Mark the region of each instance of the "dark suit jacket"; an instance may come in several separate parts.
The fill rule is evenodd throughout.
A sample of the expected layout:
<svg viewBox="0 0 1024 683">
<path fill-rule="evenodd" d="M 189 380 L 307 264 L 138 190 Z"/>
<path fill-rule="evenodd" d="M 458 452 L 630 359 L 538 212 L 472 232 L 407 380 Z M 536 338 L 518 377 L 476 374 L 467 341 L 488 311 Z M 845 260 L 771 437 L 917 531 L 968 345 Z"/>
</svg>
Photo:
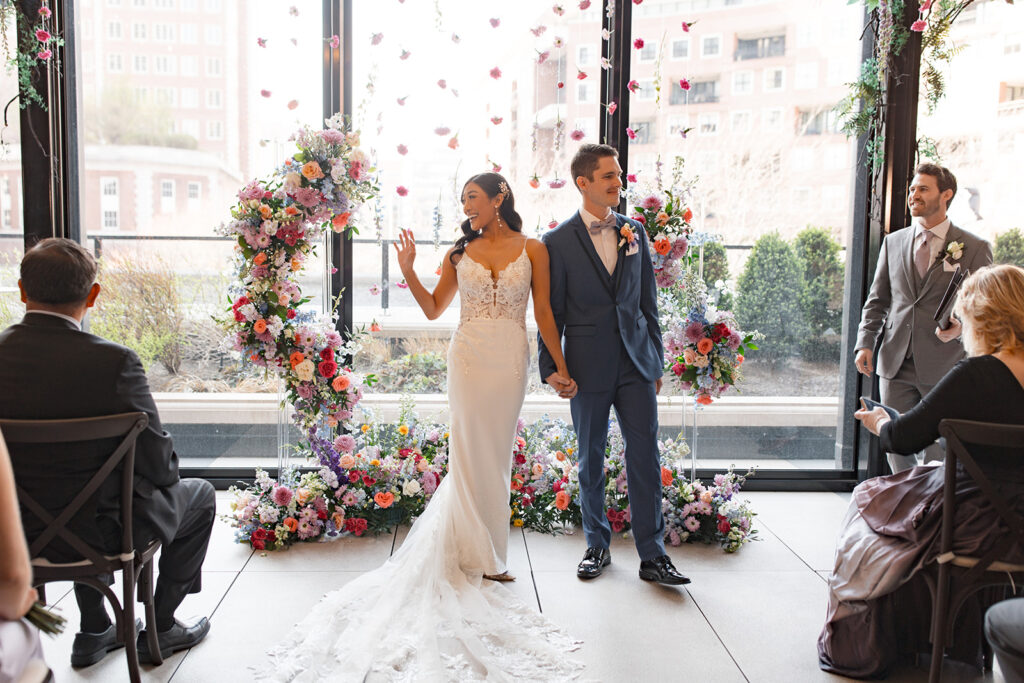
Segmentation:
<svg viewBox="0 0 1024 683">
<path fill-rule="evenodd" d="M 615 213 L 618 228 L 629 222 L 637 236 L 638 250 L 629 255 L 626 243 L 619 248 L 616 270 L 609 276 L 578 211 L 574 216 L 543 235 L 542 240 L 548 248 L 551 274 L 550 300 L 557 330 L 564 339 L 563 347 L 569 372 L 581 391 L 608 391 L 615 387 L 616 376 L 608 370 L 617 366 L 621 343 L 643 377 L 652 382 L 663 375 L 663 345 L 657 307 L 657 293 L 646 233 L 642 224 Z M 539 363 L 542 379 L 555 372 L 555 363 L 539 338 Z"/>
<path fill-rule="evenodd" d="M 960 340 L 943 342 L 934 335 L 936 323 L 933 317 L 950 282 L 954 267 L 938 260 L 933 261 L 923 280 L 919 282 L 913 258 L 915 227 L 911 226 L 888 234 L 883 241 L 871 290 L 863 308 L 856 344 L 856 349 L 873 347 L 880 333 L 883 340 L 875 364 L 877 375 L 891 380 L 898 373 L 908 351 L 912 350 L 914 365 L 920 384 L 935 385 L 965 354 Z M 963 255 L 956 264 L 973 272 L 993 263 L 992 250 L 988 242 L 950 223 L 943 247 L 952 241 L 963 242 Z"/>
<path fill-rule="evenodd" d="M 133 350 L 76 329 L 70 322 L 53 316 L 28 312 L 22 321 L 0 332 L 0 417 L 8 419 L 51 419 L 88 417 L 138 411 L 148 414 L 150 426 L 138 436 L 135 459 L 133 523 L 136 544 L 155 537 L 168 544 L 178 526 L 183 506 L 180 494 L 178 463 L 170 435 L 163 431 L 141 362 Z M 70 500 L 88 479 L 75 464 L 83 452 L 111 454 L 113 444 L 93 442 L 62 447 L 37 447 L 39 468 L 15 473 L 19 484 L 26 487 L 41 504 Z M 97 529 L 107 545 L 118 536 L 119 477 L 111 477 L 97 501 Z M 29 514 L 25 520 L 27 534 L 32 536 L 43 528 Z M 24 453 L 33 448 L 21 444 Z"/>
</svg>

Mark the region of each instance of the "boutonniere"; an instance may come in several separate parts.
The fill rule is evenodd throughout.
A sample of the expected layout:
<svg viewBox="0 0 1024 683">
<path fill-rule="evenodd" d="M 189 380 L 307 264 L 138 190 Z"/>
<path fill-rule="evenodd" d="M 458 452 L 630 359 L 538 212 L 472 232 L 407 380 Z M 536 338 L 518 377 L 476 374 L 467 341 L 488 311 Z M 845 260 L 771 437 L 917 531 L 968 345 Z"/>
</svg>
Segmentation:
<svg viewBox="0 0 1024 683">
<path fill-rule="evenodd" d="M 621 238 L 617 247 L 621 249 L 624 244 L 633 249 L 637 244 L 637 238 L 635 233 L 632 229 L 629 224 L 624 224 L 620 229 L 620 234 Z"/>
<path fill-rule="evenodd" d="M 944 252 L 940 253 L 940 260 L 956 261 L 962 258 L 965 246 L 963 242 L 950 241 L 946 246 Z"/>
</svg>

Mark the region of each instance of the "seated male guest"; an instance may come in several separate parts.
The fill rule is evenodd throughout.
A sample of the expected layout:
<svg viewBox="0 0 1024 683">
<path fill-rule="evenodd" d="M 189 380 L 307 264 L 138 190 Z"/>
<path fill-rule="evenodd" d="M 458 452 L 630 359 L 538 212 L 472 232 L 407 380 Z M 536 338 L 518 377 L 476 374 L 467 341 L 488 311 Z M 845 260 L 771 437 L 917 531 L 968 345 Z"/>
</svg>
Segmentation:
<svg viewBox="0 0 1024 683">
<path fill-rule="evenodd" d="M 46 666 L 41 664 L 43 656 L 39 631 L 23 618 L 38 598 L 38 594 L 31 584 L 32 573 L 27 546 L 21 524 L 13 472 L 2 434 L 0 434 L 0 683 L 9 683 L 20 680 L 35 660 L 45 672 Z"/>
<path fill-rule="evenodd" d="M 60 419 L 90 417 L 138 411 L 148 414 L 149 427 L 139 435 L 136 444 L 133 513 L 134 544 L 140 548 L 157 538 L 162 544 L 154 602 L 161 654 L 165 656 L 200 643 L 210 628 L 206 617 L 189 626 L 175 620 L 174 612 L 187 594 L 200 591 L 201 572 L 215 515 L 215 493 L 212 484 L 201 479 L 181 479 L 171 437 L 163 430 L 140 359 L 132 350 L 82 331 L 81 321 L 100 293 L 95 259 L 81 245 L 66 239 L 45 239 L 26 253 L 21 263 L 19 286 L 27 310 L 23 320 L 0 333 L 0 417 L 11 419 Z M 48 445 L 32 451 L 41 467 L 17 472 L 18 480 L 37 500 L 70 499 L 83 481 L 75 480 L 75 461 L 87 447 L 102 453 L 104 444 L 88 443 L 59 449 Z M 75 666 L 89 666 L 120 646 L 100 593 L 89 586 L 75 585 L 75 593 L 81 612 L 81 630 L 75 637 L 70 661 Z M 99 494 L 92 540 L 112 551 L 120 547 L 119 487 L 113 476 Z M 29 539 L 41 532 L 43 525 L 31 515 L 23 515 Z M 137 641 L 141 662 L 152 662 L 144 632 Z M 60 546 L 49 545 L 54 562 L 74 558 L 60 557 Z M 29 453 L 33 446 L 21 445 L 19 451 Z"/>
</svg>

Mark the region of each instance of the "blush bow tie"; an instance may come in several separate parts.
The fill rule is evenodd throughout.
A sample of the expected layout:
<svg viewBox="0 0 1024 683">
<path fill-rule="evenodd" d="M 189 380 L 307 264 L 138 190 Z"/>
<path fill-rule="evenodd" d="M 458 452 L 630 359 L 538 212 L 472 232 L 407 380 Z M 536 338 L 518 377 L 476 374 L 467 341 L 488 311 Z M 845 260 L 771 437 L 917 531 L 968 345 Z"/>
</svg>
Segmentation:
<svg viewBox="0 0 1024 683">
<path fill-rule="evenodd" d="M 591 222 L 588 229 L 591 235 L 597 235 L 604 229 L 608 229 L 615 230 L 617 226 L 615 215 L 610 213 L 605 219 Z"/>
</svg>

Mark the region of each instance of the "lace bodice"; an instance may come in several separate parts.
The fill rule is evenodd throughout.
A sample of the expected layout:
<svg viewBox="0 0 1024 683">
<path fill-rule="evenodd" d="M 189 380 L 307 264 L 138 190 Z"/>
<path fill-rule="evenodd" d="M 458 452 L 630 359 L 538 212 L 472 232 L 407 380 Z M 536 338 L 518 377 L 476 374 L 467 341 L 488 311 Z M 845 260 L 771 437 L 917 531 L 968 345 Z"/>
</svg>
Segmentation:
<svg viewBox="0 0 1024 683">
<path fill-rule="evenodd" d="M 525 317 L 532 281 L 532 265 L 524 247 L 520 255 L 503 269 L 496 280 L 492 277 L 491 271 L 464 253 L 457 266 L 460 301 L 460 322 L 476 319 L 506 319 L 515 321 L 525 328 Z"/>
</svg>

